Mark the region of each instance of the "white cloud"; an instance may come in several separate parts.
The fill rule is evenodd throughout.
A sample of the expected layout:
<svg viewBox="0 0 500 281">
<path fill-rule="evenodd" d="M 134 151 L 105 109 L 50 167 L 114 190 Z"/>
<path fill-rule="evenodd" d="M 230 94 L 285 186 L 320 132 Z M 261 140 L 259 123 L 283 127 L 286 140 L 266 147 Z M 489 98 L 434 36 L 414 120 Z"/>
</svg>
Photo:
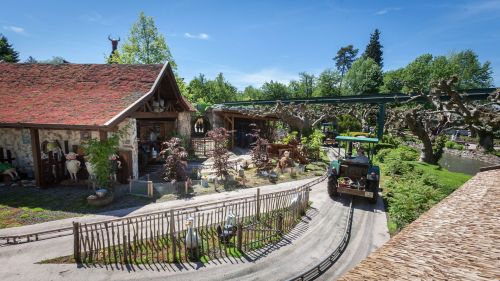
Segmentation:
<svg viewBox="0 0 500 281">
<path fill-rule="evenodd" d="M 24 28 L 16 26 L 3 26 L 3 29 L 19 34 L 21 34 L 25 35 L 26 33 Z"/>
<path fill-rule="evenodd" d="M 374 13 L 376 15 L 384 15 L 390 12 L 397 11 L 401 10 L 400 9 L 399 7 L 388 7 L 390 8 L 385 8 Z"/>
<path fill-rule="evenodd" d="M 485 13 L 494 13 L 500 10 L 500 1 L 498 0 L 491 0 L 493 1 L 476 2 L 460 7 L 461 12 L 463 17 L 472 16 Z"/>
<path fill-rule="evenodd" d="M 91 23 L 105 25 L 110 25 L 114 22 L 114 18 L 112 18 L 106 17 L 101 14 L 97 12 L 91 12 L 93 13 L 81 15 L 80 18 L 82 20 Z"/>
<path fill-rule="evenodd" d="M 265 68 L 254 72 L 243 72 L 239 71 L 227 72 L 224 73 L 227 77 L 230 82 L 235 84 L 240 90 L 250 85 L 255 87 L 259 87 L 266 82 L 272 81 L 279 82 L 287 84 L 291 80 L 297 80 L 299 75 L 283 71 L 277 68 Z"/>
<path fill-rule="evenodd" d="M 186 38 L 193 39 L 206 40 L 210 39 L 210 36 L 208 34 L 204 33 L 195 34 L 187 33 L 188 32 L 184 33 L 184 37 Z"/>
</svg>

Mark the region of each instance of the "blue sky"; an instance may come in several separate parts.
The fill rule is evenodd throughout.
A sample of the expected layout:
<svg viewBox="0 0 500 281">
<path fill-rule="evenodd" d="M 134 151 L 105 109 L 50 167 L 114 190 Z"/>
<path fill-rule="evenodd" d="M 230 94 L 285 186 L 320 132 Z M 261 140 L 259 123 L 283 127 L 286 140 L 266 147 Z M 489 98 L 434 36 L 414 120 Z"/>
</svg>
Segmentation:
<svg viewBox="0 0 500 281">
<path fill-rule="evenodd" d="M 178 66 L 180 75 L 188 81 L 200 72 L 211 78 L 222 71 L 229 81 L 241 89 L 248 85 L 260 86 L 264 81 L 275 80 L 286 82 L 297 77 L 298 72 L 305 71 L 317 74 L 326 68 L 334 66 L 332 58 L 340 47 L 351 44 L 363 51 L 368 42 L 370 33 L 377 27 L 382 31 L 381 42 L 384 47 L 384 71 L 404 66 L 418 56 L 424 53 L 443 55 L 470 48 L 478 54 L 481 61 L 489 60 L 493 65 L 495 85 L 500 86 L 500 0 L 455 1 L 238 1 L 36 1 L 15 0 L 2 2 L 0 12 L 0 30 L 20 53 L 23 61 L 30 55 L 38 59 L 47 59 L 53 56 L 61 56 L 74 63 L 102 63 L 111 50 L 107 37 L 110 33 L 125 38 L 131 25 L 137 18 L 140 11 L 154 17 L 159 31 L 165 35 Z"/>
</svg>

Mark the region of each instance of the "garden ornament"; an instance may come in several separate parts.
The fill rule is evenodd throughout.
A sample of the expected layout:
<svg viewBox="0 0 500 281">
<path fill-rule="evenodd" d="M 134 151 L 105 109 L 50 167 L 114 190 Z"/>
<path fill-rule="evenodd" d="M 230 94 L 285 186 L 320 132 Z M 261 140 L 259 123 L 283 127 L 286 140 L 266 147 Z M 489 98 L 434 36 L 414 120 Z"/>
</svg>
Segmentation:
<svg viewBox="0 0 500 281">
<path fill-rule="evenodd" d="M 193 228 L 194 219 L 193 217 L 189 217 L 186 222 L 187 230 L 185 241 L 186 248 L 191 250 L 197 248 L 199 244 L 199 238 L 197 233 Z"/>
<path fill-rule="evenodd" d="M 73 182 L 78 182 L 77 174 L 81 167 L 81 165 L 80 161 L 76 160 L 77 156 L 79 155 L 75 154 L 77 153 L 71 152 L 66 155 L 66 168 L 68 171 L 70 175 L 71 180 L 75 181 Z"/>
<path fill-rule="evenodd" d="M 19 179 L 19 176 L 16 170 L 11 164 L 7 163 L 0 163 L 0 174 L 3 175 L 7 175 L 11 177 L 12 181 L 14 181 L 17 179 Z"/>
</svg>

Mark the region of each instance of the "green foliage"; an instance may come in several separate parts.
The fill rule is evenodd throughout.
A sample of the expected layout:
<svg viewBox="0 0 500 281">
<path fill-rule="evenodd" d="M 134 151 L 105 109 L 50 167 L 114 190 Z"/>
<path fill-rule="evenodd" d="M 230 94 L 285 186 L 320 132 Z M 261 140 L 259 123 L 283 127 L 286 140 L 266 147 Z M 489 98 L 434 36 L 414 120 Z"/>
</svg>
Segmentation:
<svg viewBox="0 0 500 281">
<path fill-rule="evenodd" d="M 362 132 L 358 132 L 354 131 L 355 132 L 347 132 L 345 135 L 353 137 L 372 137 L 374 136 L 369 133 Z"/>
<path fill-rule="evenodd" d="M 158 31 L 153 18 L 145 15 L 144 12 L 141 12 L 136 22 L 132 26 L 128 38 L 122 45 L 120 51 L 116 51 L 109 60 L 108 63 L 133 64 L 164 64 L 167 60 L 172 67 L 175 71 L 177 67 L 164 36 L 160 33 Z"/>
<path fill-rule="evenodd" d="M 446 56 L 438 56 L 434 57 L 430 54 L 421 55 L 405 67 L 403 77 L 404 85 L 403 92 L 424 91 L 429 91 L 431 83 L 439 81 L 443 79 L 449 79 L 454 76 L 458 76 L 458 82 L 455 86 L 459 89 L 484 88 L 492 86 L 492 72 L 490 62 L 480 63 L 476 54 L 471 50 L 466 50 Z M 388 82 L 392 80 L 388 77 Z"/>
<path fill-rule="evenodd" d="M 397 147 L 402 143 L 402 140 L 398 137 L 393 136 L 389 134 L 384 134 L 382 138 L 382 142 L 385 143 L 391 144 Z"/>
<path fill-rule="evenodd" d="M 344 93 L 348 95 L 357 95 L 361 94 L 374 93 L 378 92 L 379 88 L 382 84 L 383 80 L 383 76 L 382 71 L 380 67 L 373 59 L 369 58 L 362 57 L 354 62 L 349 70 L 346 75 L 345 80 L 345 86 Z"/>
<path fill-rule="evenodd" d="M 297 140 L 298 133 L 297 131 L 293 131 L 291 132 L 284 137 L 283 138 L 281 141 L 283 144 L 288 144 L 293 140 Z"/>
<path fill-rule="evenodd" d="M 315 92 L 314 91 L 313 96 L 319 97 L 330 96 L 340 96 L 340 89 L 339 85 L 342 78 L 339 72 L 332 69 L 326 69 L 320 74 L 317 80 Z"/>
<path fill-rule="evenodd" d="M 402 92 L 404 85 L 405 80 L 404 79 L 404 69 L 401 68 L 396 70 L 391 71 L 387 71 L 383 76 L 383 84 L 380 90 L 382 94 L 383 93 L 397 93 Z"/>
<path fill-rule="evenodd" d="M 325 136 L 322 131 L 318 129 L 314 129 L 314 131 L 308 136 L 310 137 L 304 137 L 300 140 L 303 146 L 306 150 L 308 155 L 312 156 L 316 159 L 320 157 L 320 150 L 323 143 L 323 139 Z"/>
<path fill-rule="evenodd" d="M 465 147 L 461 144 L 455 143 L 457 142 L 450 141 L 446 141 L 445 143 L 445 147 L 449 149 L 463 150 L 464 148 Z"/>
<path fill-rule="evenodd" d="M 374 32 L 370 36 L 370 40 L 363 55 L 364 56 L 372 59 L 381 67 L 383 67 L 383 60 L 382 56 L 383 54 L 382 49 L 382 45 L 381 45 L 379 40 L 380 36 L 380 31 L 376 28 Z"/>
<path fill-rule="evenodd" d="M 263 93 L 261 89 L 253 87 L 254 86 L 246 86 L 240 98 L 242 100 L 258 100 L 263 99 Z"/>
<path fill-rule="evenodd" d="M 316 80 L 315 76 L 306 72 L 300 72 L 299 75 L 299 80 L 297 81 L 290 81 L 289 86 L 289 90 L 291 94 L 291 97 L 296 98 L 308 98 L 312 97 L 315 87 Z"/>
<path fill-rule="evenodd" d="M 449 172 L 435 165 L 417 162 L 419 156 L 419 152 L 413 148 L 405 146 L 401 146 L 396 149 L 382 149 L 376 154 L 375 159 L 383 172 L 389 178 L 384 180 L 384 197 L 388 205 L 388 210 L 389 216 L 388 225 L 390 233 L 394 234 L 413 221 L 435 204 L 452 192 L 470 178 L 470 176 L 458 173 Z"/>
<path fill-rule="evenodd" d="M 360 121 L 355 118 L 354 116 L 347 114 L 342 114 L 337 117 L 337 121 L 338 129 L 339 133 L 342 133 L 352 131 L 360 131 L 362 128 Z"/>
<path fill-rule="evenodd" d="M 401 146 L 395 149 L 383 149 L 379 151 L 375 157 L 376 160 L 381 163 L 386 163 L 387 161 L 391 161 L 393 160 L 397 162 L 400 161 L 414 161 L 418 160 L 419 156 L 419 152 L 414 148 L 407 146 Z"/>
<path fill-rule="evenodd" d="M 96 176 L 96 181 L 98 186 L 105 187 L 110 187 L 111 183 L 110 179 L 110 175 L 112 170 L 111 164 L 109 158 L 111 155 L 115 154 L 119 147 L 120 140 L 123 136 L 128 128 L 127 126 L 109 136 L 104 140 L 100 140 L 96 138 L 93 138 L 83 143 L 82 146 L 85 152 L 88 161 L 92 165 L 94 172 Z"/>
<path fill-rule="evenodd" d="M 14 50 L 13 46 L 9 43 L 7 38 L 3 35 L 0 32 L 0 61 L 15 63 L 19 62 L 19 54 L 18 52 Z"/>
<path fill-rule="evenodd" d="M 70 63 L 62 57 L 58 56 L 55 56 L 50 59 L 46 60 L 39 61 L 41 62 L 39 63 L 48 64 L 59 64 Z"/>
<path fill-rule="evenodd" d="M 187 97 L 189 101 L 195 103 L 197 106 L 198 104 L 205 105 L 210 105 L 224 102 L 229 101 L 235 101 L 238 97 L 238 92 L 236 88 L 227 81 L 224 77 L 222 73 L 219 73 L 214 80 L 208 80 L 203 74 L 199 74 L 199 75 L 191 80 L 187 88 Z"/>
<path fill-rule="evenodd" d="M 266 99 L 276 100 L 281 99 L 286 99 L 291 97 L 291 93 L 289 87 L 286 85 L 282 83 L 275 81 L 271 80 L 270 82 L 266 82 L 262 85 L 261 89 L 263 94 L 263 98 Z"/>
</svg>

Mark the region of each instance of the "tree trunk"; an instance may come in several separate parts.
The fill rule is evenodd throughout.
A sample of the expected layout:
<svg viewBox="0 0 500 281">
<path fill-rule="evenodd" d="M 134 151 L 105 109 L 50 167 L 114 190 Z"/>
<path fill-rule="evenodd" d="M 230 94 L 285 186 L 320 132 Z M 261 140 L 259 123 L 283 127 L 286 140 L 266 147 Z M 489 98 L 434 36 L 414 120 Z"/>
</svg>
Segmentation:
<svg viewBox="0 0 500 281">
<path fill-rule="evenodd" d="M 488 131 L 477 130 L 477 134 L 479 138 L 479 147 L 480 147 L 485 151 L 489 151 L 493 149 L 494 149 L 494 143 L 493 141 L 494 137 L 492 132 Z"/>
<path fill-rule="evenodd" d="M 410 111 L 411 112 L 406 112 L 405 117 L 406 122 L 409 128 L 412 132 L 415 135 L 422 141 L 423 145 L 422 152 L 421 151 L 420 161 L 430 164 L 437 164 L 438 159 L 436 159 L 433 148 L 433 144 L 422 123 L 419 119 L 418 112 L 414 110 Z"/>
</svg>

